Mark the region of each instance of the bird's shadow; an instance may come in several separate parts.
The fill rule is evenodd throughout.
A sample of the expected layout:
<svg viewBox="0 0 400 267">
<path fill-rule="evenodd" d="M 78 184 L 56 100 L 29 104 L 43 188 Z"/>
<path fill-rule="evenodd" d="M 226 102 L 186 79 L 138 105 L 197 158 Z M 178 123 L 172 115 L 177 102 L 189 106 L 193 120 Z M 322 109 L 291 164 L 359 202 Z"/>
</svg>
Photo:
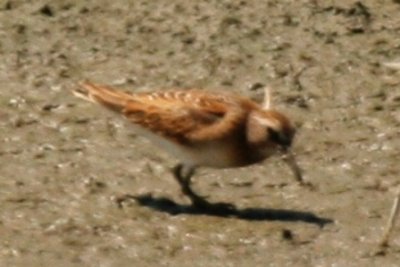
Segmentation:
<svg viewBox="0 0 400 267">
<path fill-rule="evenodd" d="M 136 196 L 130 195 L 124 196 L 135 200 L 138 204 L 155 210 L 173 215 L 185 214 L 194 215 L 208 215 L 212 216 L 237 218 L 252 221 L 278 221 L 299 222 L 303 222 L 317 225 L 322 228 L 327 224 L 334 223 L 332 219 L 320 217 L 311 212 L 280 209 L 258 208 L 245 208 L 241 209 L 234 206 L 218 203 L 214 204 L 210 203 L 209 206 L 200 208 L 192 205 L 186 205 L 177 203 L 167 198 L 161 197 L 153 197 L 150 193 Z"/>
</svg>

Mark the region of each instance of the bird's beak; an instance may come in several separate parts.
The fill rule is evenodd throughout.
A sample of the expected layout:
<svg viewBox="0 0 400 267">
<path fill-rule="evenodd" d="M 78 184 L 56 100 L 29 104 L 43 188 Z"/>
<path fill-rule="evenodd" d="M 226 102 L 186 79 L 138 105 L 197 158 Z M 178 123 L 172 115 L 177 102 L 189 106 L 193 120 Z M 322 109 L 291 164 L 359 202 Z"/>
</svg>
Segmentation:
<svg viewBox="0 0 400 267">
<path fill-rule="evenodd" d="M 289 166 L 292 170 L 294 174 L 295 178 L 299 183 L 304 184 L 304 180 L 303 178 L 302 171 L 298 165 L 294 155 L 289 148 L 285 151 L 284 160 Z"/>
</svg>

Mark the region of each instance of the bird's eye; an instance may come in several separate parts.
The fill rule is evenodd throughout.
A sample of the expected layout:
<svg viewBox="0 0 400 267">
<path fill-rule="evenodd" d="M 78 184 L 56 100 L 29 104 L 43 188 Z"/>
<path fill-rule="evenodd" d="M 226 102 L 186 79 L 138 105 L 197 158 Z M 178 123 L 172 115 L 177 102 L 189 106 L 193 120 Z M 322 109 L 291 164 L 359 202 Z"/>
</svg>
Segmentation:
<svg viewBox="0 0 400 267">
<path fill-rule="evenodd" d="M 270 128 L 268 128 L 269 137 L 271 141 L 285 147 L 289 147 L 291 145 L 292 141 L 292 137 L 290 136 L 288 136 L 283 133 Z"/>
<path fill-rule="evenodd" d="M 270 128 L 268 128 L 268 138 L 272 141 L 276 143 L 279 143 L 279 138 L 280 140 L 279 134 L 278 132 Z"/>
</svg>

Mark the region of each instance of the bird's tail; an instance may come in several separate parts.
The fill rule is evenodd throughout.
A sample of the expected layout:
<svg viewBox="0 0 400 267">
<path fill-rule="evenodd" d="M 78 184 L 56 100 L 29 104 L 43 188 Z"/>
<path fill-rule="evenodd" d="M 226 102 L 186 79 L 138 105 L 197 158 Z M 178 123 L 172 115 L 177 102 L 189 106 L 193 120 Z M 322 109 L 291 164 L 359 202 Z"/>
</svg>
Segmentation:
<svg viewBox="0 0 400 267">
<path fill-rule="evenodd" d="M 91 102 L 98 103 L 114 111 L 119 112 L 123 111 L 128 101 L 133 97 L 127 93 L 122 91 L 118 91 L 110 87 L 105 86 L 101 85 L 97 85 L 87 81 L 80 83 L 80 88 L 74 90 L 73 94 L 78 97 L 86 100 Z"/>
</svg>

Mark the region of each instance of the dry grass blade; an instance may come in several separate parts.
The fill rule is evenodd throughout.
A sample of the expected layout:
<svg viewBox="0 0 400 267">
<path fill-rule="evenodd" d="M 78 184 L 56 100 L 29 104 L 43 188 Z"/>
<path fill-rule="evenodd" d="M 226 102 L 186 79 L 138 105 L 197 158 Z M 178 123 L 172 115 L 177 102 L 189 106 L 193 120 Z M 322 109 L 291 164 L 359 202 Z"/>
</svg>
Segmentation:
<svg viewBox="0 0 400 267">
<path fill-rule="evenodd" d="M 399 187 L 396 194 L 391 210 L 388 221 L 381 240 L 380 245 L 380 246 L 384 247 L 388 246 L 390 235 L 392 231 L 400 211 L 400 187 Z"/>
</svg>

